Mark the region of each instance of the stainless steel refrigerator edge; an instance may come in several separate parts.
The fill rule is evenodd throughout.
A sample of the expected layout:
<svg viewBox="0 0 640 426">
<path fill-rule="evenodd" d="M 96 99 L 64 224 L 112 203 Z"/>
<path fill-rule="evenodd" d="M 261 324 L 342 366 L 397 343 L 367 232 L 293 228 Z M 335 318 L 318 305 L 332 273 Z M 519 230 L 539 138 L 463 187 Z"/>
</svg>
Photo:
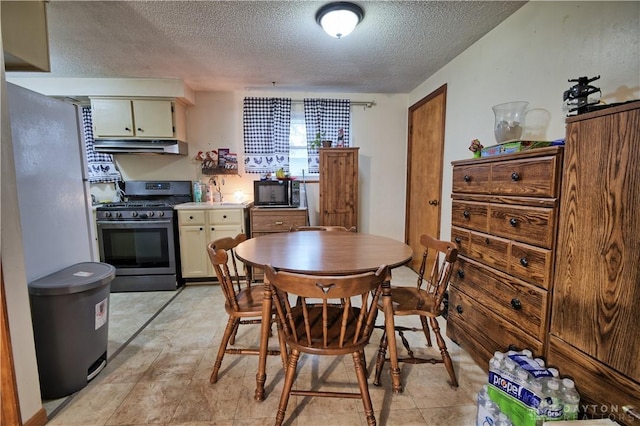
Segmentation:
<svg viewBox="0 0 640 426">
<path fill-rule="evenodd" d="M 80 120 L 76 106 L 45 96 L 11 84 L 7 84 L 9 111 L 13 141 L 17 189 L 24 250 L 26 277 L 29 282 L 76 263 L 99 260 L 95 248 L 91 223 L 92 212 L 89 185 L 85 179 L 86 167 Z"/>
</svg>

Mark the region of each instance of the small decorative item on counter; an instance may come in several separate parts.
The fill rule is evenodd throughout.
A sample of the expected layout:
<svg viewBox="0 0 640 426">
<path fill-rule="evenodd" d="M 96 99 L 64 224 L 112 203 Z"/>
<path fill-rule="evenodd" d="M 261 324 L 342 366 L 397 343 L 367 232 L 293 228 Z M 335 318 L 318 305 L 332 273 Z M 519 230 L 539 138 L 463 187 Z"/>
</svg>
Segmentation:
<svg viewBox="0 0 640 426">
<path fill-rule="evenodd" d="M 473 139 L 470 144 L 469 149 L 473 154 L 473 158 L 480 158 L 481 154 L 481 151 L 484 147 L 478 139 Z"/>
<path fill-rule="evenodd" d="M 344 145 L 344 130 L 345 129 L 341 128 L 338 130 L 337 147 L 343 147 Z"/>
</svg>

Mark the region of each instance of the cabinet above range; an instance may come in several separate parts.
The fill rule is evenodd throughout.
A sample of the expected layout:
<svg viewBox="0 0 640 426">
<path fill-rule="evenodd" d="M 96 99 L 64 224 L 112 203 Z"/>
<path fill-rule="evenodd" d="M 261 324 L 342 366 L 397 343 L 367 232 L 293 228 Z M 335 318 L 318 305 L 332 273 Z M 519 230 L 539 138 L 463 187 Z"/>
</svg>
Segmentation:
<svg viewBox="0 0 640 426">
<path fill-rule="evenodd" d="M 165 99 L 146 99 L 104 98 L 91 98 L 91 103 L 93 127 L 93 135 L 96 142 L 96 152 L 124 153 L 152 152 L 159 153 L 186 154 L 186 106 L 177 100 Z"/>
</svg>

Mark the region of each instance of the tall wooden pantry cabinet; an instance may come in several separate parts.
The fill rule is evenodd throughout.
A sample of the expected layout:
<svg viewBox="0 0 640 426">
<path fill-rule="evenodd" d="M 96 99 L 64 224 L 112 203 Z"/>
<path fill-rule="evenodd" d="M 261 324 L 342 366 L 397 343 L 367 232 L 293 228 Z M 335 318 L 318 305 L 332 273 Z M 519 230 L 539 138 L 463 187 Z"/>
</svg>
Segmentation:
<svg viewBox="0 0 640 426">
<path fill-rule="evenodd" d="M 358 189 L 358 156 L 359 148 L 320 148 L 320 170 L 319 201 L 320 225 L 331 226 L 358 227 L 358 204 L 359 200 Z"/>
<path fill-rule="evenodd" d="M 568 118 L 563 170 L 561 203 L 548 354 L 548 364 L 558 366 L 561 373 L 573 377 L 582 398 L 581 407 L 591 414 L 610 416 L 625 424 L 640 426 L 640 102 L 634 102 Z"/>
</svg>

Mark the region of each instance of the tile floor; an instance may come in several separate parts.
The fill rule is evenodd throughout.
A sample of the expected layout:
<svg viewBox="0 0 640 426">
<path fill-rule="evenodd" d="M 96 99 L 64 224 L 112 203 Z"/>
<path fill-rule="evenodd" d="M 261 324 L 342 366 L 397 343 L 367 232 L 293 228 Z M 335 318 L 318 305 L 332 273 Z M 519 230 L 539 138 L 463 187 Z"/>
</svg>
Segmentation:
<svg viewBox="0 0 640 426">
<path fill-rule="evenodd" d="M 253 399 L 258 357 L 225 355 L 218 383 L 211 385 L 208 380 L 226 321 L 223 297 L 217 285 L 200 285 L 186 287 L 112 358 L 105 369 L 85 388 L 74 395 L 60 408 L 50 415 L 50 425 L 230 425 L 273 425 L 283 381 L 281 357 L 269 357 L 267 365 L 266 399 L 260 403 Z M 382 387 L 373 386 L 370 372 L 370 392 L 379 425 L 433 425 L 462 426 L 475 424 L 475 394 L 486 380 L 486 375 L 459 346 L 445 338 L 460 382 L 458 389 L 450 387 L 444 365 L 401 365 L 404 388 L 403 394 L 392 394 L 387 367 L 383 373 Z M 290 397 L 284 425 L 366 425 L 360 400 L 304 397 Z M 357 388 L 351 357 L 321 359 L 302 354 L 297 381 L 300 385 L 321 384 L 323 389 Z M 132 317 L 145 307 L 134 304 L 127 316 L 112 314 L 109 331 L 120 328 L 124 322 L 134 323 Z M 407 268 L 398 268 L 394 273 L 394 285 L 414 285 L 415 274 Z M 238 334 L 238 342 L 258 342 L 259 326 L 242 326 Z M 380 333 L 377 329 L 366 352 L 368 366 L 374 366 Z M 439 352 L 426 346 L 418 333 L 409 333 L 416 352 Z M 115 297 L 111 302 L 112 312 L 119 311 L 116 305 L 131 302 L 126 298 Z M 278 343 L 273 339 L 270 345 L 276 348 Z"/>
</svg>

